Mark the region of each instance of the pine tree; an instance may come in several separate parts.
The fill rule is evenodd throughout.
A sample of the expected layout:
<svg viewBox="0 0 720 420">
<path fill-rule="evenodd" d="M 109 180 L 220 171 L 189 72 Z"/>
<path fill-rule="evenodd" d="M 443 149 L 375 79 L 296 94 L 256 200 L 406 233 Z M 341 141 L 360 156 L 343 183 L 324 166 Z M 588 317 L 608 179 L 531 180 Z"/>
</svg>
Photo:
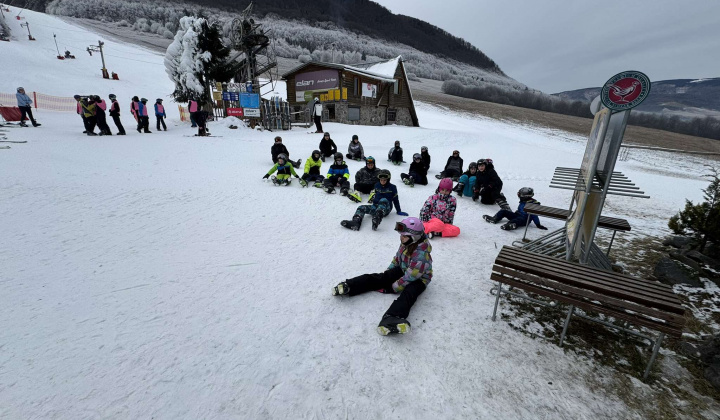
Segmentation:
<svg viewBox="0 0 720 420">
<path fill-rule="evenodd" d="M 709 187 L 702 190 L 704 194 L 705 202 L 697 204 L 693 204 L 691 200 L 686 200 L 685 209 L 670 218 L 668 225 L 674 233 L 684 235 L 693 235 L 699 245 L 699 251 L 703 253 L 708 241 L 712 242 L 716 244 L 720 244 L 720 173 L 717 168 L 710 168 L 710 174 L 705 176 L 711 180 Z"/>
<path fill-rule="evenodd" d="M 178 31 L 175 36 L 173 41 L 166 51 L 165 60 L 166 71 L 177 87 L 172 95 L 177 102 L 185 102 L 193 98 L 202 104 L 210 103 L 210 82 L 229 82 L 237 70 L 236 64 L 228 62 L 229 50 L 222 42 L 222 33 L 217 25 L 208 23 L 207 19 L 200 17 L 186 16 L 180 19 Z"/>
<path fill-rule="evenodd" d="M 0 39 L 3 40 L 9 40 L 11 36 L 11 30 L 7 23 L 6 23 L 4 15 L 0 15 Z"/>
</svg>

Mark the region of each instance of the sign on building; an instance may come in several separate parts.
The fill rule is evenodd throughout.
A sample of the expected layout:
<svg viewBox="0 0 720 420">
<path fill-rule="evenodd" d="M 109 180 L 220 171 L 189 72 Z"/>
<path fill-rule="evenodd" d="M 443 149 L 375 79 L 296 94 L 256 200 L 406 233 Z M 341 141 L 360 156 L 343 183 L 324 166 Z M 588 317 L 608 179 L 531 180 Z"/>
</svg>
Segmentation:
<svg viewBox="0 0 720 420">
<path fill-rule="evenodd" d="M 249 117 L 259 117 L 261 116 L 260 109 L 258 108 L 243 108 L 244 116 Z"/>
<path fill-rule="evenodd" d="M 238 92 L 231 92 L 223 91 L 222 94 L 222 99 L 226 101 L 239 101 L 240 97 Z"/>
<path fill-rule="evenodd" d="M 336 70 L 321 70 L 310 72 L 302 73 L 295 75 L 295 80 L 296 102 L 311 102 L 318 92 L 326 92 L 330 90 L 339 88 L 339 72 Z"/>
<path fill-rule="evenodd" d="M 244 116 L 243 109 L 241 108 L 227 108 L 227 115 L 228 117 L 232 116 L 237 117 L 242 117 Z"/>
<path fill-rule="evenodd" d="M 377 85 L 372 84 L 368 83 L 366 83 L 362 85 L 362 95 L 363 97 L 376 98 Z"/>
<path fill-rule="evenodd" d="M 240 105 L 244 108 L 260 108 L 260 95 L 251 93 L 240 93 Z"/>
</svg>

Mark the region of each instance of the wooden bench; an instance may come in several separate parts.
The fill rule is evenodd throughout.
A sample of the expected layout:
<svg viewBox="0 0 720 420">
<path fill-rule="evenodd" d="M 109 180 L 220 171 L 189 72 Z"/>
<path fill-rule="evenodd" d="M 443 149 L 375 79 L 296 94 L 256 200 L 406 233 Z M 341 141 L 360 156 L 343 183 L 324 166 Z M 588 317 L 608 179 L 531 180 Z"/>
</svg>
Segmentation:
<svg viewBox="0 0 720 420">
<path fill-rule="evenodd" d="M 530 215 L 535 215 L 562 220 L 567 220 L 571 213 L 570 210 L 529 203 L 525 206 L 524 211 L 528 214 L 523 241 L 525 241 L 528 227 L 530 223 Z M 631 227 L 628 221 L 624 219 L 604 216 L 601 215 L 598 222 L 598 227 L 606 229 L 613 230 L 613 232 L 606 254 L 609 255 L 617 231 L 630 231 Z"/>
<path fill-rule="evenodd" d="M 523 298 L 527 296 L 501 289 L 503 284 L 571 305 L 563 329 L 560 340 L 561 347 L 570 321 L 576 308 L 599 313 L 659 332 L 657 339 L 596 319 L 583 316 L 585 318 L 648 339 L 653 345 L 652 355 L 642 378 L 647 378 L 665 334 L 675 337 L 681 337 L 685 321 L 684 314 L 685 310 L 670 286 L 617 273 L 610 272 L 552 257 L 535 253 L 512 247 L 504 246 L 496 259 L 492 270 L 491 279 L 499 282 L 492 320 L 496 320 L 496 314 L 501 293 L 512 294 Z"/>
</svg>

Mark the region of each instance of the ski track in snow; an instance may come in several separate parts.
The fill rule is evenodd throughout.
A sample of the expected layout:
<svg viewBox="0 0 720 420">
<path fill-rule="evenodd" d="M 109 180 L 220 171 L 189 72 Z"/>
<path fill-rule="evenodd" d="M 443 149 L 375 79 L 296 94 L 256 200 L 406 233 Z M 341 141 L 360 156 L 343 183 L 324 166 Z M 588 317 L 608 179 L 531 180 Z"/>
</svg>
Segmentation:
<svg viewBox="0 0 720 420">
<path fill-rule="evenodd" d="M 498 209 L 461 198 L 456 215 L 461 237 L 433 240 L 434 278 L 409 315 L 414 330 L 406 336 L 380 337 L 374 329 L 394 296 L 372 293 L 350 298 L 332 297 L 330 287 L 351 276 L 385 270 L 400 243 L 392 225 L 401 218 L 393 213 L 373 233 L 367 220 L 359 233 L 342 229 L 339 222 L 352 216 L 357 204 L 314 188 L 276 187 L 260 178 L 271 166 L 269 149 L 275 133 L 210 126 L 221 138 L 186 138 L 193 131 L 171 117 L 168 133 L 136 134 L 124 114 L 128 137 L 89 138 L 80 134 L 80 119 L 74 115 L 39 111 L 42 127 L 9 131 L 12 139 L 29 141 L 2 153 L 0 272 L 0 418 L 94 419 L 99 418 L 184 418 L 433 419 L 438 418 L 557 419 L 640 418 L 617 398 L 587 384 L 588 377 L 600 382 L 613 371 L 546 342 L 513 331 L 505 321 L 491 322 L 490 269 L 499 248 L 521 238 L 524 231 L 506 232 L 481 220 Z M 585 146 L 583 137 L 453 113 L 419 102 L 420 128 L 325 125 L 343 153 L 352 134 L 358 134 L 367 152 L 392 172 L 403 210 L 415 216 L 438 183 L 434 178 L 453 149 L 459 149 L 466 165 L 482 157 L 492 157 L 513 208 L 518 188 L 531 185 L 542 204 L 567 208 L 572 192 L 548 187 L 555 166 L 578 167 Z M 683 207 L 685 198 L 700 199 L 703 168 L 696 157 L 680 157 L 649 151 L 631 151 L 631 159 L 617 166 L 653 198 L 649 200 L 609 197 L 608 214 L 629 218 L 634 233 L 665 234 L 667 217 Z M 409 167 L 386 165 L 385 154 L 395 138 L 400 140 L 407 156 L 428 145 L 433 159 L 428 186 L 405 187 L 398 179 Z M 321 139 L 300 129 L 281 133 L 293 159 L 306 159 Z M 149 65 L 142 77 L 167 81 L 162 67 Z M 542 218 L 551 231 L 563 222 Z M 361 163 L 348 162 L 353 178 Z M 531 226 L 527 236 L 537 238 L 542 233 Z"/>
</svg>

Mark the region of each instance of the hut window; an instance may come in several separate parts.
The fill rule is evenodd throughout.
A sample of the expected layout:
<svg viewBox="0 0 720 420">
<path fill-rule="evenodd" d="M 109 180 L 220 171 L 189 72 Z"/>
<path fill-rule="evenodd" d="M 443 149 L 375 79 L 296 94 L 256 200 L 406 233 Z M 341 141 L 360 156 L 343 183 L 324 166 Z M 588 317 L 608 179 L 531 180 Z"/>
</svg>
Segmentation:
<svg viewBox="0 0 720 420">
<path fill-rule="evenodd" d="M 331 120 L 335 120 L 336 118 L 335 105 L 333 104 L 328 104 L 330 105 L 326 105 L 326 106 L 328 113 L 328 119 Z"/>
<path fill-rule="evenodd" d="M 394 122 L 396 121 L 397 111 L 396 109 L 392 109 L 390 107 L 387 111 L 387 121 L 390 122 Z"/>
<path fill-rule="evenodd" d="M 353 92 L 354 96 L 360 96 L 361 92 L 360 91 L 360 79 L 357 77 L 355 77 L 354 80 L 354 88 Z"/>
<path fill-rule="evenodd" d="M 399 95 L 402 94 L 402 82 L 400 79 L 396 79 L 394 85 L 394 93 L 395 95 Z"/>
<path fill-rule="evenodd" d="M 352 107 L 348 107 L 348 120 L 351 121 L 359 121 L 360 119 L 360 107 L 354 107 L 350 106 Z"/>
</svg>

